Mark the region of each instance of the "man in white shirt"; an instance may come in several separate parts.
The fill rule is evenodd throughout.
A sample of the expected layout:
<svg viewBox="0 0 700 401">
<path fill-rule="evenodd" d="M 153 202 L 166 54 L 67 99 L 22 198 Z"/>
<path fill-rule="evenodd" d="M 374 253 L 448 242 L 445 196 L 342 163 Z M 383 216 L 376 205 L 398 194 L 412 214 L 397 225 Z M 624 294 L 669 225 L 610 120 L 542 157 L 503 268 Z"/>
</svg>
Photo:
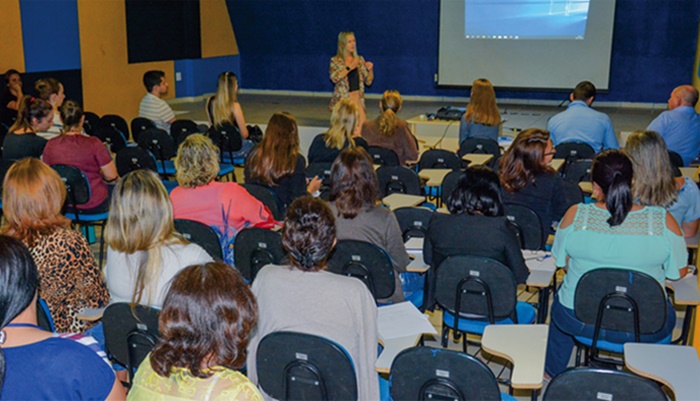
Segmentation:
<svg viewBox="0 0 700 401">
<path fill-rule="evenodd" d="M 141 101 L 139 109 L 139 116 L 152 120 L 158 128 L 162 129 L 169 133 L 170 131 L 170 126 L 176 119 L 172 109 L 161 97 L 168 92 L 168 84 L 165 78 L 165 72 L 157 70 L 153 70 L 145 73 L 143 78 L 143 82 L 148 92 Z"/>
</svg>

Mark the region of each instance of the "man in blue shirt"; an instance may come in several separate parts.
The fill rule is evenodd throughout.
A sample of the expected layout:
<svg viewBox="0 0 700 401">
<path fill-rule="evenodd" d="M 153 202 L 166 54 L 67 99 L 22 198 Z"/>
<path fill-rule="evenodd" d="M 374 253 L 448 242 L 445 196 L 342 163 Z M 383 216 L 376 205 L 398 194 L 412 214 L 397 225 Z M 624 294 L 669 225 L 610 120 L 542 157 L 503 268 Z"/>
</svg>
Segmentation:
<svg viewBox="0 0 700 401">
<path fill-rule="evenodd" d="M 596 94 L 596 87 L 589 80 L 578 83 L 570 97 L 571 103 L 566 110 L 551 117 L 548 122 L 547 129 L 555 146 L 565 142 L 582 142 L 591 146 L 597 153 L 605 149 L 620 149 L 610 118 L 606 114 L 594 110 L 590 107 Z"/>
<path fill-rule="evenodd" d="M 676 152 L 682 157 L 684 165 L 688 166 L 693 159 L 700 155 L 700 115 L 694 111 L 694 107 L 698 101 L 698 90 L 689 85 L 675 87 L 668 101 L 668 110 L 663 112 L 648 125 L 647 130 L 652 130 L 658 132 L 664 139 L 669 150 Z"/>
</svg>

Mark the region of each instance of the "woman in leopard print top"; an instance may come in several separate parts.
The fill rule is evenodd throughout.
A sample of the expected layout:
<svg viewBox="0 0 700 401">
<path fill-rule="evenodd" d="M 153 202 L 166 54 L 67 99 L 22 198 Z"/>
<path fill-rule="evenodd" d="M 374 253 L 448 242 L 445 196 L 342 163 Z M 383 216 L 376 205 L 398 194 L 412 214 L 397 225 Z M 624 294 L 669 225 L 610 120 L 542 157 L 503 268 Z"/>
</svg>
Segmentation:
<svg viewBox="0 0 700 401">
<path fill-rule="evenodd" d="M 87 241 L 79 232 L 69 229 L 69 220 L 60 214 L 66 195 L 65 187 L 58 174 L 46 164 L 35 158 L 27 158 L 16 163 L 9 169 L 4 182 L 2 202 L 6 221 L 0 232 L 22 240 L 28 247 L 38 268 L 40 277 L 39 296 L 47 302 L 54 322 L 56 332 L 77 333 L 89 329 L 93 324 L 78 319 L 78 314 L 88 307 L 95 308 L 105 307 L 109 301 L 109 295 L 103 275 L 96 263 Z"/>
</svg>

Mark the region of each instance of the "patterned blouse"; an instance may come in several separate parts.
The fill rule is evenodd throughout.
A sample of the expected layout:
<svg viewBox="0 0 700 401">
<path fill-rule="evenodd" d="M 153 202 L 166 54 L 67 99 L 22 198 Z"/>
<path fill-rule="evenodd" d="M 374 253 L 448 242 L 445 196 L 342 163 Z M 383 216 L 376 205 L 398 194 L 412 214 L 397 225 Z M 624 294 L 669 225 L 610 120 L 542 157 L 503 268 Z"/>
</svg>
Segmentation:
<svg viewBox="0 0 700 401">
<path fill-rule="evenodd" d="M 107 306 L 109 299 L 109 293 L 102 273 L 95 260 L 88 243 L 84 236 L 77 231 L 63 228 L 58 228 L 48 235 L 42 237 L 30 250 L 39 272 L 39 297 L 47 301 L 55 326 L 56 332 L 67 333 L 80 333 L 92 327 L 94 323 L 86 322 L 76 317 L 86 308 L 101 308 Z"/>
<path fill-rule="evenodd" d="M 349 98 L 349 84 L 347 76 L 341 78 L 340 75 L 346 68 L 345 62 L 342 57 L 334 56 L 336 57 L 331 58 L 329 71 L 330 79 L 335 85 L 333 95 L 329 107 L 332 110 L 336 103 L 342 99 Z M 362 56 L 358 56 L 361 62 L 357 66 L 360 79 L 359 82 L 359 86 L 360 96 L 363 107 L 365 106 L 364 91 L 365 93 L 365 85 L 369 86 L 372 82 L 368 82 L 369 71 L 365 66 L 365 61 Z"/>
</svg>

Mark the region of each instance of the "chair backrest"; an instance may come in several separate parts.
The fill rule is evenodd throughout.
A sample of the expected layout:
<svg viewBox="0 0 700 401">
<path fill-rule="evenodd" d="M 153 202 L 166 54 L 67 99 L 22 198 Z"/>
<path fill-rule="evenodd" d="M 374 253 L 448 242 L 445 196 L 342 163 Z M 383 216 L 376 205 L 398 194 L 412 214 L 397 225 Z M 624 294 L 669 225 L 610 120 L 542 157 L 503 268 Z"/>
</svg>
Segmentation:
<svg viewBox="0 0 700 401">
<path fill-rule="evenodd" d="M 368 146 L 367 151 L 373 160 L 373 164 L 384 166 L 399 166 L 399 160 L 398 156 L 394 150 L 377 146 Z"/>
<path fill-rule="evenodd" d="M 95 113 L 86 111 L 84 112 L 85 120 L 83 127 L 85 131 L 88 135 L 93 135 L 93 132 L 99 127 L 100 117 Z"/>
<path fill-rule="evenodd" d="M 649 380 L 628 372 L 593 368 L 577 368 L 568 370 L 554 377 L 547 387 L 543 397 L 544 401 L 600 400 L 629 401 L 645 400 L 654 401 L 664 401 L 668 399 L 664 393 L 657 384 Z"/>
<path fill-rule="evenodd" d="M 419 161 L 419 170 L 426 169 L 449 169 L 458 170 L 462 168 L 462 163 L 460 157 L 453 152 L 442 149 L 430 149 L 422 154 Z"/>
<path fill-rule="evenodd" d="M 217 260 L 223 260 L 223 254 L 220 242 L 217 234 L 212 228 L 200 222 L 191 220 L 181 219 L 174 219 L 174 226 L 176 231 L 183 235 L 187 240 L 200 246 L 213 258 Z"/>
<path fill-rule="evenodd" d="M 66 198 L 66 206 L 73 207 L 87 203 L 91 197 L 91 191 L 89 181 L 83 172 L 76 167 L 67 165 L 52 165 L 51 167 L 58 172 L 58 173 L 65 185 L 67 193 Z"/>
<path fill-rule="evenodd" d="M 180 147 L 179 146 L 185 139 L 188 136 L 199 132 L 198 126 L 194 121 L 185 119 L 179 119 L 171 124 L 170 131 L 171 137 L 174 138 L 176 146 Z"/>
<path fill-rule="evenodd" d="M 685 166 L 684 163 L 683 158 L 678 153 L 674 151 L 668 150 L 669 158 L 672 165 L 675 169 L 679 169 Z"/>
<path fill-rule="evenodd" d="M 105 339 L 105 348 L 108 355 L 119 363 L 126 366 L 132 377 L 140 364 L 154 346 L 159 335 L 158 326 L 158 320 L 159 310 L 141 305 L 132 306 L 128 303 L 115 303 L 108 306 L 104 312 L 102 319 Z"/>
<path fill-rule="evenodd" d="M 236 236 L 234 246 L 234 262 L 236 267 L 246 280 L 253 281 L 259 270 L 268 264 L 280 264 L 285 257 L 286 253 L 282 245 L 282 238 L 281 233 L 260 228 L 247 228 L 240 231 Z"/>
<path fill-rule="evenodd" d="M 577 184 L 583 181 L 591 182 L 591 170 L 593 161 L 590 159 L 579 159 L 570 164 L 567 169 L 564 178 L 567 181 Z"/>
<path fill-rule="evenodd" d="M 561 193 L 567 205 L 573 205 L 584 202 L 584 196 L 580 186 L 579 185 L 566 180 L 562 180 L 561 185 Z"/>
<path fill-rule="evenodd" d="M 141 133 L 149 129 L 157 128 L 154 122 L 148 118 L 142 117 L 137 117 L 131 120 L 131 130 L 134 142 L 138 142 Z"/>
<path fill-rule="evenodd" d="M 223 161 L 225 153 L 229 153 L 229 157 L 234 152 L 241 150 L 242 146 L 242 138 L 239 130 L 237 126 L 233 124 L 223 124 L 225 125 L 216 126 L 212 125 L 209 130 L 208 134 L 213 143 L 220 147 L 220 157 Z"/>
<path fill-rule="evenodd" d="M 585 273 L 578 282 L 575 292 L 574 301 L 574 312 L 579 320 L 586 324 L 598 326 L 603 329 L 642 334 L 651 334 L 659 332 L 665 325 L 667 310 L 667 302 L 664 290 L 656 280 L 644 273 L 632 270 L 612 268 L 600 268 Z"/>
<path fill-rule="evenodd" d="M 529 250 L 538 250 L 543 249 L 546 239 L 546 234 L 539 217 L 535 211 L 526 206 L 506 203 L 504 206 L 506 218 L 517 228 L 518 233 L 521 243 L 521 248 Z"/>
<path fill-rule="evenodd" d="M 517 304 L 516 293 L 517 286 L 513 274 L 509 268 L 497 261 L 489 258 L 467 255 L 450 256 L 438 266 L 437 273 L 435 299 L 440 306 L 454 315 L 468 316 L 472 319 L 475 315 L 491 322 L 509 317 L 517 324 L 516 302 Z"/>
<path fill-rule="evenodd" d="M 305 174 L 307 178 L 312 178 L 316 176 L 323 180 L 322 185 L 326 187 L 330 186 L 330 179 L 332 163 L 311 163 L 306 167 Z"/>
<path fill-rule="evenodd" d="M 404 242 L 413 237 L 425 238 L 429 227 L 429 222 L 433 215 L 433 211 L 423 207 L 404 207 L 393 210 L 399 224 Z"/>
<path fill-rule="evenodd" d="M 490 154 L 494 156 L 494 159 L 500 157 L 500 147 L 497 141 L 492 139 L 484 138 L 469 138 L 462 142 L 459 149 L 458 154 L 460 158 L 466 154 Z"/>
<path fill-rule="evenodd" d="M 146 169 L 157 172 L 157 167 L 155 157 L 147 150 L 140 147 L 135 147 L 131 146 L 120 150 L 116 155 L 116 165 L 119 176 L 122 177 L 132 171 L 142 169 Z"/>
<path fill-rule="evenodd" d="M 54 322 L 49 309 L 47 302 L 41 298 L 37 298 L 37 325 L 45 330 L 49 332 L 55 332 L 55 327 Z"/>
<path fill-rule="evenodd" d="M 383 197 L 387 196 L 393 193 L 398 193 L 422 196 L 422 193 L 420 179 L 415 171 L 402 166 L 384 166 L 377 169 L 376 173 L 378 178 L 380 194 Z"/>
<path fill-rule="evenodd" d="M 267 206 L 275 219 L 279 221 L 284 220 L 284 214 L 281 202 L 273 191 L 269 188 L 263 185 L 246 183 L 242 185 L 251 195 Z"/>
<path fill-rule="evenodd" d="M 442 182 L 442 187 L 441 196 L 442 202 L 445 206 L 449 198 L 454 191 L 457 187 L 458 182 L 460 178 L 466 172 L 460 171 L 452 171 L 445 176 Z"/>
<path fill-rule="evenodd" d="M 124 118 L 118 115 L 110 114 L 101 117 L 98 126 L 100 127 L 111 126 L 125 138 L 128 139 L 129 137 L 129 126 Z"/>
<path fill-rule="evenodd" d="M 176 149 L 174 141 L 170 135 L 164 130 L 156 128 L 148 129 L 140 133 L 138 141 L 138 146 L 150 151 L 155 156 L 158 161 L 164 161 L 173 158 L 176 154 Z"/>
<path fill-rule="evenodd" d="M 395 292 L 395 280 L 393 266 L 389 255 L 381 248 L 368 242 L 352 240 L 339 240 L 336 245 L 328 261 L 328 271 L 362 280 L 369 289 L 376 300 L 389 298 Z"/>
<path fill-rule="evenodd" d="M 102 125 L 92 132 L 92 135 L 98 138 L 103 142 L 108 144 L 112 152 L 116 153 L 123 149 L 127 146 L 127 138 L 117 129 L 110 125 Z"/>
<path fill-rule="evenodd" d="M 404 350 L 396 356 L 391 367 L 391 396 L 394 401 L 439 400 L 501 400 L 500 392 L 496 378 L 490 368 L 478 359 L 468 354 L 451 350 L 426 347 L 412 347 Z"/>
<path fill-rule="evenodd" d="M 258 384 L 262 390 L 273 398 L 280 400 L 315 400 L 334 401 L 347 400 L 358 400 L 357 383 L 353 362 L 345 350 L 335 342 L 319 336 L 301 333 L 280 331 L 268 334 L 259 342 L 256 357 Z"/>
<path fill-rule="evenodd" d="M 555 154 L 554 158 L 559 159 L 564 159 L 565 163 L 560 170 L 562 176 L 566 176 L 568 169 L 576 160 L 583 159 L 593 159 L 595 156 L 595 150 L 588 144 L 581 142 L 563 142 L 555 147 Z"/>
</svg>

